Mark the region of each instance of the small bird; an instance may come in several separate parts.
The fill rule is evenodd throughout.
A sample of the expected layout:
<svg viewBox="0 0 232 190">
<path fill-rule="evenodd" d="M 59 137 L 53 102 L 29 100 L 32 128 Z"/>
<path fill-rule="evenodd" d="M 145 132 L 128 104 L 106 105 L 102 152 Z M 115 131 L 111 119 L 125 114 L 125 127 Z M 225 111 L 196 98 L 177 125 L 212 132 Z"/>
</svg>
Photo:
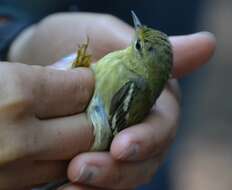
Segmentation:
<svg viewBox="0 0 232 190">
<path fill-rule="evenodd" d="M 96 81 L 94 94 L 87 108 L 87 115 L 93 126 L 95 138 L 91 151 L 102 151 L 109 150 L 110 145 L 114 136 L 122 130 L 134 124 L 141 122 L 147 115 L 161 93 L 171 75 L 173 60 L 172 48 L 167 35 L 161 32 L 148 27 L 141 24 L 138 18 L 132 10 L 132 15 L 135 28 L 135 34 L 133 40 L 128 48 L 110 53 L 105 56 L 95 64 L 91 64 L 91 55 L 87 55 L 87 51 L 89 40 L 78 49 L 76 59 L 70 63 L 71 68 L 82 67 L 90 67 L 94 73 Z M 64 181 L 57 182 L 50 184 L 43 188 L 43 190 L 53 190 L 62 185 L 68 183 L 68 179 L 64 179 Z"/>
<path fill-rule="evenodd" d="M 94 94 L 88 106 L 87 111 L 88 118 L 92 123 L 94 130 L 95 140 L 92 147 L 92 151 L 101 151 L 109 149 L 113 137 L 122 130 L 143 120 L 150 110 L 161 93 L 166 83 L 171 75 L 173 60 L 172 48 L 167 35 L 161 32 L 148 27 L 141 24 L 138 18 L 132 10 L 132 14 L 135 30 L 135 34 L 130 46 L 125 49 L 113 52 L 106 55 L 95 64 L 91 64 L 91 56 L 86 53 L 89 40 L 79 48 L 77 59 L 72 63 L 72 68 L 83 66 L 90 67 L 94 72 L 96 81 Z"/>
</svg>

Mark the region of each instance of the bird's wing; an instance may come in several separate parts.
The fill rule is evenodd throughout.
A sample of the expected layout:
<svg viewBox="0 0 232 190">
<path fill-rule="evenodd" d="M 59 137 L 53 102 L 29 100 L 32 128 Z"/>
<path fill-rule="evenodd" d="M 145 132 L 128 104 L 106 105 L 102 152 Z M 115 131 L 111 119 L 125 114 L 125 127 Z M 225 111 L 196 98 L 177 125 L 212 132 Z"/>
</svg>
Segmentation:
<svg viewBox="0 0 232 190">
<path fill-rule="evenodd" d="M 137 95 L 139 93 L 144 89 L 147 84 L 145 80 L 141 78 L 137 78 L 132 80 L 131 80 L 124 84 L 117 92 L 113 97 L 111 101 L 110 108 L 110 122 L 113 134 L 115 135 L 116 134 L 128 126 L 129 111 L 131 107 L 133 100 Z"/>
</svg>

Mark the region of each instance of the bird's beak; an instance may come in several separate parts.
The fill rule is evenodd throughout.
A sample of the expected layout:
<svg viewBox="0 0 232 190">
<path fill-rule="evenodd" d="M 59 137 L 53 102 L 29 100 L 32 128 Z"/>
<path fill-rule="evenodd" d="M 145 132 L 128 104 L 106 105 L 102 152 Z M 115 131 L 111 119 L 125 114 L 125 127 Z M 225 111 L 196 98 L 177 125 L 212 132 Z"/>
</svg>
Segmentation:
<svg viewBox="0 0 232 190">
<path fill-rule="evenodd" d="M 134 26 L 136 30 L 142 26 L 142 25 L 139 19 L 135 13 L 134 11 L 131 11 L 134 24 Z"/>
</svg>

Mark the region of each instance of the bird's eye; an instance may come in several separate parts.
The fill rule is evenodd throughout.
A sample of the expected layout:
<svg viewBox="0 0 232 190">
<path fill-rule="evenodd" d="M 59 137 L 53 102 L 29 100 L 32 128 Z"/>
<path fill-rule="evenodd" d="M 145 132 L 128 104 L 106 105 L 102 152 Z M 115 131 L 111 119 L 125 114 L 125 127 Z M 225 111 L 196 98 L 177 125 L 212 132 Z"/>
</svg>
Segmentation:
<svg viewBox="0 0 232 190">
<path fill-rule="evenodd" d="M 137 40 L 135 46 L 135 47 L 137 50 L 141 50 L 141 47 L 140 40 Z"/>
</svg>

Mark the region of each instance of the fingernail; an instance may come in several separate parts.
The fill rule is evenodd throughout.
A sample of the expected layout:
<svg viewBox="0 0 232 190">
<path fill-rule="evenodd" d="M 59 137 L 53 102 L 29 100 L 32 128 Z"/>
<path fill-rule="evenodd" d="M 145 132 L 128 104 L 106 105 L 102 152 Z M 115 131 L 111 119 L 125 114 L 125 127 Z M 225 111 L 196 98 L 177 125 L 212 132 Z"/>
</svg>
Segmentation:
<svg viewBox="0 0 232 190">
<path fill-rule="evenodd" d="M 75 181 L 76 182 L 88 183 L 92 182 L 99 173 L 99 168 L 95 166 L 89 166 L 85 165 L 81 167 L 80 172 L 78 176 Z"/>
<path fill-rule="evenodd" d="M 139 152 L 139 150 L 140 148 L 138 144 L 132 144 L 134 145 L 130 145 L 127 149 L 126 148 L 123 152 L 119 157 L 121 160 L 128 160 L 132 161 L 137 159 Z"/>
</svg>

